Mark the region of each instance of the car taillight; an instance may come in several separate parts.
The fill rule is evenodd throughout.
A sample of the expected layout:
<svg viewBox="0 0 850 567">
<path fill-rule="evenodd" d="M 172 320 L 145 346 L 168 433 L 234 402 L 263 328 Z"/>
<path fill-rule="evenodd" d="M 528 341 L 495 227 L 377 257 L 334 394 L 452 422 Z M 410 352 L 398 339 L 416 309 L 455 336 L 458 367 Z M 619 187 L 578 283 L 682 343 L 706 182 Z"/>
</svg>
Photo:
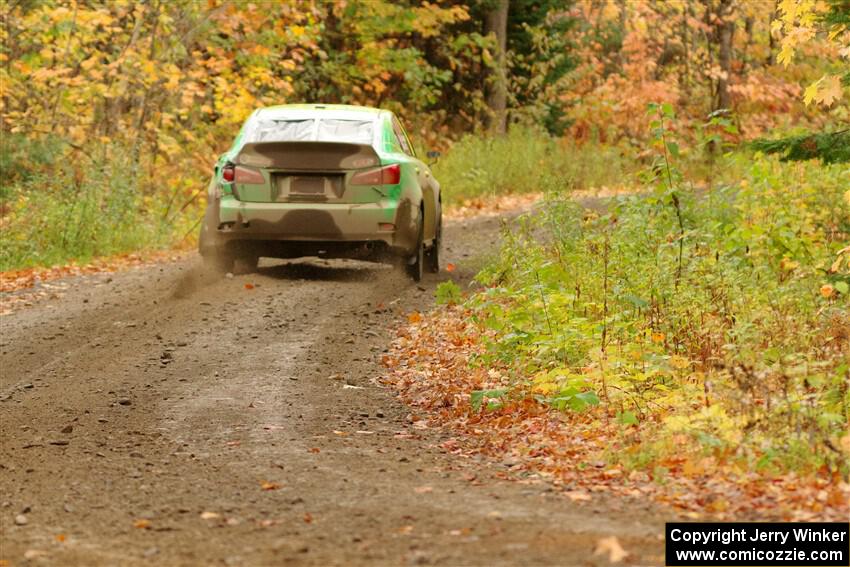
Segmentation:
<svg viewBox="0 0 850 567">
<path fill-rule="evenodd" d="M 224 166 L 222 170 L 222 177 L 224 181 L 229 183 L 234 181 L 235 177 L 235 168 L 233 164 L 229 164 Z"/>
<path fill-rule="evenodd" d="M 352 176 L 349 182 L 352 185 L 392 185 L 400 183 L 401 172 L 399 164 L 393 164 L 381 168 L 377 168 L 359 172 Z"/>
<path fill-rule="evenodd" d="M 394 164 L 389 166 L 388 166 L 381 169 L 382 175 L 382 184 L 387 185 L 392 185 L 400 183 L 400 177 L 401 173 L 399 164 Z"/>
<path fill-rule="evenodd" d="M 265 184 L 265 179 L 260 171 L 253 169 L 240 166 L 236 166 L 234 178 L 235 182 L 241 184 Z"/>
</svg>

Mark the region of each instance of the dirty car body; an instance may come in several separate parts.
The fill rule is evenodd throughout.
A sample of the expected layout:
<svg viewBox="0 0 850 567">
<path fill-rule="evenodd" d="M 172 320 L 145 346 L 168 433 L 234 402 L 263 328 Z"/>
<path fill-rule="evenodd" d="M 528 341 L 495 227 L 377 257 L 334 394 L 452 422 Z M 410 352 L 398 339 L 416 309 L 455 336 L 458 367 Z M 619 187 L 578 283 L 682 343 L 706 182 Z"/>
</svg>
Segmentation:
<svg viewBox="0 0 850 567">
<path fill-rule="evenodd" d="M 208 190 L 208 204 L 201 230 L 199 248 L 206 261 L 228 271 L 236 260 L 255 266 L 259 256 L 289 258 L 305 256 L 346 257 L 383 261 L 400 258 L 413 279 L 419 280 L 423 267 L 437 272 L 441 229 L 441 191 L 428 166 L 417 157 L 399 120 L 388 110 L 339 105 L 285 105 L 258 109 L 246 121 L 230 149 L 218 159 Z"/>
</svg>

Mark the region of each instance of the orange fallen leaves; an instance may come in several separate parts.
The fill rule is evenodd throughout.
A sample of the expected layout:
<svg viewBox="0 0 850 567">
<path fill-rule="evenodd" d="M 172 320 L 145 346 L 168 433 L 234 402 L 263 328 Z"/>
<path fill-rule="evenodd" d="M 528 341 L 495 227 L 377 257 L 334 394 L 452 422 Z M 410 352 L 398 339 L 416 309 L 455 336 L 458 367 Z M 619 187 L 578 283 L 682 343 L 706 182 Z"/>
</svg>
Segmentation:
<svg viewBox="0 0 850 567">
<path fill-rule="evenodd" d="M 453 263 L 447 263 L 446 267 L 445 268 L 447 272 L 454 272 L 456 268 L 456 265 Z"/>
<path fill-rule="evenodd" d="M 0 292 L 7 292 L 30 288 L 39 283 L 79 275 L 124 271 L 132 268 L 151 264 L 178 260 L 184 258 L 188 253 L 184 251 L 166 250 L 141 253 L 124 254 L 98 259 L 86 264 L 80 265 L 74 262 L 65 265 L 48 268 L 31 268 L 4 272 L 0 272 Z"/>
<path fill-rule="evenodd" d="M 803 478 L 790 474 L 772 477 L 741 469 L 712 457 L 673 455 L 640 469 L 630 470 L 617 463 L 615 454 L 630 454 L 639 448 L 642 429 L 654 425 L 650 419 L 625 431 L 616 418 L 616 410 L 601 405 L 584 412 L 559 412 L 535 401 L 531 390 L 522 391 L 522 380 L 511 380 L 509 368 L 469 363 L 474 357 L 486 354 L 485 338 L 487 331 L 472 324 L 469 311 L 455 304 L 424 315 L 410 316 L 382 360 L 386 370 L 383 382 L 395 388 L 411 409 L 410 420 L 428 427 L 442 426 L 453 436 L 441 444 L 442 450 L 455 455 L 485 455 L 497 463 L 509 463 L 507 477 L 516 479 L 515 472 L 534 476 L 568 488 L 564 495 L 575 503 L 585 502 L 601 491 L 644 500 L 649 498 L 695 518 L 733 519 L 743 517 L 757 510 L 761 518 L 781 520 L 840 520 L 850 515 L 850 484 L 827 475 Z M 471 391 L 494 390 L 510 387 L 511 397 L 495 409 L 474 411 L 470 402 Z M 610 542 L 602 547 L 609 556 L 620 558 L 621 554 Z M 466 474 L 469 483 L 480 483 L 475 474 Z M 850 435 L 840 444 L 850 452 Z M 664 341 L 664 335 L 658 332 L 654 340 Z M 673 438 L 670 443 L 687 442 Z"/>
<path fill-rule="evenodd" d="M 266 491 L 279 490 L 282 486 L 280 483 L 267 481 L 263 481 L 260 485 L 262 490 Z"/>
<path fill-rule="evenodd" d="M 490 195 L 482 197 L 467 199 L 460 204 L 446 209 L 443 213 L 444 218 L 459 219 L 481 216 L 491 216 L 502 215 L 506 211 L 530 209 L 536 203 L 543 199 L 543 193 L 526 193 L 524 194 L 505 194 L 496 196 Z"/>
<path fill-rule="evenodd" d="M 244 287 L 246 290 L 252 290 L 255 288 L 254 284 L 250 283 L 246 283 L 245 282 Z"/>
<path fill-rule="evenodd" d="M 569 491 L 564 494 L 572 501 L 577 502 L 588 501 L 593 500 L 591 496 L 588 492 L 580 491 Z"/>
<path fill-rule="evenodd" d="M 133 527 L 139 529 L 150 529 L 151 525 L 150 521 L 146 519 L 138 519 L 133 522 Z"/>
<path fill-rule="evenodd" d="M 594 553 L 594 556 L 599 555 L 607 556 L 609 563 L 618 563 L 625 559 L 629 554 L 622 546 L 616 536 L 609 536 L 611 537 L 602 538 L 598 540 Z"/>
</svg>

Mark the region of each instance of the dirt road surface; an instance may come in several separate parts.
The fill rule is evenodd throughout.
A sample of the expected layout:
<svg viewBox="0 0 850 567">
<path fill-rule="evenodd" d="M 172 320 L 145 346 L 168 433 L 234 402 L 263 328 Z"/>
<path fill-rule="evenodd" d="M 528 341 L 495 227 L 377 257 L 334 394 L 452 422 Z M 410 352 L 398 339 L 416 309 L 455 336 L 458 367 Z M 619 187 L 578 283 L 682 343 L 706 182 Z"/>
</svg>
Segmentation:
<svg viewBox="0 0 850 567">
<path fill-rule="evenodd" d="M 0 407 L 0 565 L 346 565 L 609 565 L 610 551 L 594 555 L 600 539 L 614 536 L 630 555 L 619 564 L 662 564 L 663 517 L 640 501 L 624 502 L 598 495 L 590 502 L 574 503 L 546 485 L 503 480 L 505 465 L 447 455 L 438 448 L 448 432 L 417 428 L 408 419 L 410 411 L 376 380 L 381 374 L 380 357 L 391 338 L 393 325 L 408 312 L 429 308 L 437 282 L 451 277 L 465 286 L 483 256 L 496 248 L 500 218 L 458 220 L 447 226 L 445 257 L 459 266 L 452 274 L 431 275 L 419 286 L 390 268 L 343 262 L 262 262 L 259 273 L 225 278 L 206 278 L 195 259 L 121 273 L 69 278 L 64 296 L 2 317 Z"/>
</svg>

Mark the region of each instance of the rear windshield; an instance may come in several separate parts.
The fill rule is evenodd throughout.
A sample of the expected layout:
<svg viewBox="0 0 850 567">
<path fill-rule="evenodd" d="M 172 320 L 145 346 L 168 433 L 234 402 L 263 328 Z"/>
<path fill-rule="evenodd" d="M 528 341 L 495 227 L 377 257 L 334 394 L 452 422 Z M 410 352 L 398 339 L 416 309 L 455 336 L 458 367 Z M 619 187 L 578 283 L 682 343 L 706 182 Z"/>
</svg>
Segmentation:
<svg viewBox="0 0 850 567">
<path fill-rule="evenodd" d="M 250 143 L 259 142 L 317 141 L 322 142 L 341 142 L 371 145 L 373 140 L 373 121 L 337 119 L 316 119 L 288 120 L 260 119 L 248 135 L 246 141 Z"/>
</svg>

